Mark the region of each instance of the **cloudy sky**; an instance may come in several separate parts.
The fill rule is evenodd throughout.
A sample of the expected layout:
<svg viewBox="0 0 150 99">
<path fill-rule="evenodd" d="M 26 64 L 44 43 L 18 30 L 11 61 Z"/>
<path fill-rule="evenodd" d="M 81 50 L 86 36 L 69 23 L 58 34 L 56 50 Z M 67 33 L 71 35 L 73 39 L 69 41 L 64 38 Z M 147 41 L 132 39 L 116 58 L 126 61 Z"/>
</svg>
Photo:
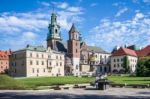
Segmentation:
<svg viewBox="0 0 150 99">
<path fill-rule="evenodd" d="M 58 23 L 60 24 L 62 37 L 64 43 L 68 38 L 68 31 L 74 22 L 78 30 L 82 35 L 84 41 L 89 45 L 97 46 L 102 48 L 107 51 L 111 51 L 113 47 L 117 45 L 121 46 L 125 44 L 129 45 L 134 44 L 138 46 L 145 46 L 150 44 L 150 0 L 0 0 L 0 50 L 7 50 L 10 48 L 13 50 L 17 50 L 23 48 L 28 44 L 33 45 L 46 45 L 46 38 L 48 31 L 48 25 L 50 21 L 51 12 L 54 10 L 58 16 Z"/>
</svg>

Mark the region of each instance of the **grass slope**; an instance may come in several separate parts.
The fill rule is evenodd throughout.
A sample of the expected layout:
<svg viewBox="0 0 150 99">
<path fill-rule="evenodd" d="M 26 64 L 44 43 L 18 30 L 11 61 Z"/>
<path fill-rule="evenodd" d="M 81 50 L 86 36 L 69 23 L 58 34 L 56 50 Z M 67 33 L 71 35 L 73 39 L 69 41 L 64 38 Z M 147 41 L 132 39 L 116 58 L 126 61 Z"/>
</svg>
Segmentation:
<svg viewBox="0 0 150 99">
<path fill-rule="evenodd" d="M 139 85 L 137 84 L 144 85 L 150 84 L 150 77 L 137 77 L 123 76 L 108 76 L 108 80 L 112 81 L 117 84 L 125 84 L 125 83 L 129 85 L 134 85 L 136 84 Z"/>
<path fill-rule="evenodd" d="M 64 77 L 43 77 L 29 78 L 20 78 L 16 80 L 19 81 L 20 81 L 33 88 L 36 88 L 38 86 L 45 86 L 56 85 L 71 84 L 78 84 L 85 83 L 89 83 L 95 80 L 95 77 L 81 77 L 83 78 L 70 76 L 66 76 Z"/>
<path fill-rule="evenodd" d="M 27 88 L 23 83 L 12 78 L 6 75 L 0 75 L 0 89 L 26 89 Z"/>
</svg>

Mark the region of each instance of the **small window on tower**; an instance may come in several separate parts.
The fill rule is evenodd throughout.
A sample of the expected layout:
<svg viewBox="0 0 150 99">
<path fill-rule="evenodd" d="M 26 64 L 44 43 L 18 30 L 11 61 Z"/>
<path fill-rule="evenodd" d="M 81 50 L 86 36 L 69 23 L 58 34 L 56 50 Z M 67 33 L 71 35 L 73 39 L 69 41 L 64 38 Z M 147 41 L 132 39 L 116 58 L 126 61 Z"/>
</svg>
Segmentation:
<svg viewBox="0 0 150 99">
<path fill-rule="evenodd" d="M 57 29 L 55 29 L 55 33 L 57 34 Z"/>
<path fill-rule="evenodd" d="M 77 48 L 76 50 L 76 54 L 78 52 Z"/>
</svg>

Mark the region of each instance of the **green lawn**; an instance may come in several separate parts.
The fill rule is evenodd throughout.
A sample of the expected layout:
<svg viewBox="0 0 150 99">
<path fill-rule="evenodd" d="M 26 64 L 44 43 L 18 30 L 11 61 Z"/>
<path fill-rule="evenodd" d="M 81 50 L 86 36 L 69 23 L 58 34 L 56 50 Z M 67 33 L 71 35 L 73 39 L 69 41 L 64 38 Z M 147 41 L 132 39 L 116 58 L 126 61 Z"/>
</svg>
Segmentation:
<svg viewBox="0 0 150 99">
<path fill-rule="evenodd" d="M 34 88 L 38 86 L 46 86 L 55 85 L 70 84 L 78 84 L 85 83 L 89 83 L 93 81 L 95 81 L 95 77 L 78 77 L 70 76 L 66 76 L 64 77 L 43 77 L 29 78 L 22 78 L 16 79 L 16 80 L 21 82 L 30 87 Z"/>
<path fill-rule="evenodd" d="M 125 83 L 129 85 L 139 84 L 144 85 L 150 84 L 150 77 L 137 77 L 123 76 L 108 76 L 108 80 L 112 81 L 117 84 L 125 84 Z"/>
<path fill-rule="evenodd" d="M 46 86 L 55 85 L 70 84 L 74 84 L 89 83 L 93 81 L 95 81 L 95 77 L 76 77 L 72 76 L 58 77 L 43 77 L 27 78 L 15 78 L 15 79 L 10 77 L 6 75 L 0 75 L 0 89 L 34 89 L 38 87 L 39 86 Z M 138 77 L 122 76 L 108 76 L 108 80 L 112 81 L 116 84 L 125 84 L 125 83 L 129 85 L 138 84 L 145 85 L 150 84 L 150 77 Z"/>
<path fill-rule="evenodd" d="M 23 83 L 12 78 L 6 75 L 0 75 L 0 89 L 27 89 L 27 86 Z"/>
</svg>

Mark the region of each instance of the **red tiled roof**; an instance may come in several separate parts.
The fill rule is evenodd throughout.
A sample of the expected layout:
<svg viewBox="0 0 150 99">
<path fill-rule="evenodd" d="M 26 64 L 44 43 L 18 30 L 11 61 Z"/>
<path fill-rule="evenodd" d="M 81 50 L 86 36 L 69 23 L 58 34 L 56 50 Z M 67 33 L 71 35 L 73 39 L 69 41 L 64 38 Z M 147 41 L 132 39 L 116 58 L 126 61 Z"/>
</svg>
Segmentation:
<svg viewBox="0 0 150 99">
<path fill-rule="evenodd" d="M 126 48 L 120 48 L 120 49 L 116 51 L 111 55 L 114 56 L 120 56 L 124 55 L 137 56 L 136 52 L 133 50 Z"/>
<path fill-rule="evenodd" d="M 136 52 L 139 57 L 150 56 L 150 45 L 149 45 L 144 48 L 138 51 L 136 51 Z"/>
<path fill-rule="evenodd" d="M 0 49 L 0 59 L 8 59 L 8 57 L 11 53 L 11 51 L 1 51 Z"/>
</svg>

